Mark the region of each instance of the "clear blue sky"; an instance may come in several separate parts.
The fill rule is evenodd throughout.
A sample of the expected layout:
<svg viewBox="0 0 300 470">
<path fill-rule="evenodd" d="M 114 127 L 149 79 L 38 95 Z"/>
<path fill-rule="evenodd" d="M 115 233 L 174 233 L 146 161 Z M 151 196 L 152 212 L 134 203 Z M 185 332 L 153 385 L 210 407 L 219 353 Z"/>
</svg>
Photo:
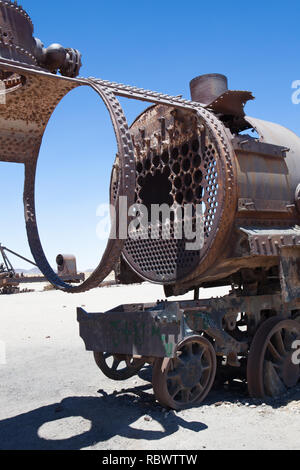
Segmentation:
<svg viewBox="0 0 300 470">
<path fill-rule="evenodd" d="M 239 1 L 165 0 L 94 1 L 85 3 L 81 1 L 55 0 L 41 2 L 29 0 L 22 0 L 22 4 L 31 16 L 35 26 L 35 33 L 47 46 L 56 41 L 65 46 L 79 49 L 83 55 L 82 76 L 94 76 L 177 95 L 189 96 L 189 81 L 195 76 L 206 73 L 222 73 L 228 76 L 230 89 L 252 90 L 256 100 L 247 105 L 247 114 L 282 124 L 300 135 L 300 105 L 291 104 L 292 82 L 300 79 L 299 1 L 253 1 L 243 3 Z M 83 88 L 71 93 L 60 105 L 50 123 L 43 143 L 38 170 L 37 201 L 39 227 L 43 243 L 52 265 L 58 252 L 76 253 L 80 270 L 96 266 L 105 244 L 98 240 L 96 234 L 97 219 L 96 210 L 98 205 L 107 201 L 110 171 L 115 152 L 114 136 L 104 108 L 93 91 Z M 0 193 L 0 208 L 1 218 L 0 241 L 15 250 L 30 256 L 24 226 L 22 202 L 23 166 L 0 163 L 1 178 Z M 141 103 L 123 101 L 130 122 L 143 107 Z M 15 267 L 27 267 L 21 262 L 15 262 Z"/>
</svg>

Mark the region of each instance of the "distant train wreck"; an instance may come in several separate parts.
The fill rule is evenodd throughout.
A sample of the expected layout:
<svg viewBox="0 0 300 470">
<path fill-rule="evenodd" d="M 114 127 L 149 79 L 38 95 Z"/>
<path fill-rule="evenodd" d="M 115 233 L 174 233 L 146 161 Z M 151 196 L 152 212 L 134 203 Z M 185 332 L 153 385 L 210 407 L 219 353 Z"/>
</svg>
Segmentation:
<svg viewBox="0 0 300 470">
<path fill-rule="evenodd" d="M 48 281 L 43 275 L 27 275 L 23 273 L 17 273 L 12 264 L 8 256 L 8 253 L 38 268 L 36 264 L 30 260 L 0 244 L 0 294 L 13 294 L 25 291 L 20 288 L 20 284 L 42 282 Z M 76 260 L 74 256 L 70 255 L 58 255 L 57 260 L 57 269 L 60 274 L 67 282 L 78 283 L 84 280 L 84 273 L 77 273 Z"/>
</svg>

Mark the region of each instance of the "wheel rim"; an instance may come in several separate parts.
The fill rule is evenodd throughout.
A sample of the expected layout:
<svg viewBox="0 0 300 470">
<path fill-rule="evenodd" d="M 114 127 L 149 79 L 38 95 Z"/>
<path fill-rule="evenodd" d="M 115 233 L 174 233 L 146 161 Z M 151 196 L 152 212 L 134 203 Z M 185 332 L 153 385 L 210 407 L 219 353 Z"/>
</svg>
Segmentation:
<svg viewBox="0 0 300 470">
<path fill-rule="evenodd" d="M 281 395 L 297 384 L 300 378 L 300 365 L 293 362 L 293 355 L 296 351 L 293 347 L 293 342 L 300 339 L 300 323 L 294 320 L 283 320 L 277 317 L 268 319 L 259 329 L 253 340 L 249 353 L 247 370 L 248 386 L 249 392 L 251 396 L 261 398 L 268 396 L 272 397 Z"/>
<path fill-rule="evenodd" d="M 204 400 L 211 388 L 215 378 L 216 370 L 216 357 L 215 352 L 210 342 L 206 338 L 194 336 L 186 339 L 178 345 L 177 352 L 177 357 L 170 359 L 156 359 L 153 368 L 153 387 L 156 398 L 163 406 L 167 406 L 171 408 L 178 409 L 186 407 L 192 404 L 199 403 Z"/>
<path fill-rule="evenodd" d="M 94 356 L 96 363 L 103 373 L 110 379 L 119 381 L 121 380 L 125 380 L 137 374 L 137 373 L 143 366 L 146 362 L 141 358 L 135 358 L 129 355 L 116 354 L 108 353 L 94 352 Z"/>
</svg>

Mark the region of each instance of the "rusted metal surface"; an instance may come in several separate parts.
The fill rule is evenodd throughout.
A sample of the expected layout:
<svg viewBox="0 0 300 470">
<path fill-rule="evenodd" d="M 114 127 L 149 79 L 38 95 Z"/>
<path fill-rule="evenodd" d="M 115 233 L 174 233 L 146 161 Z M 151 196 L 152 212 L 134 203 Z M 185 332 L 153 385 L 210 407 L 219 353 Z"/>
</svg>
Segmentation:
<svg viewBox="0 0 300 470">
<path fill-rule="evenodd" d="M 81 54 L 76 49 L 66 48 L 58 44 L 53 44 L 46 49 L 41 41 L 33 36 L 33 24 L 29 16 L 22 7 L 14 1 L 6 0 L 0 0 L 0 57 L 11 61 L 43 68 L 55 73 L 59 70 L 63 76 L 76 77 L 79 73 L 81 65 Z M 3 78 L 9 82 L 11 78 L 10 73 L 1 71 Z"/>
<path fill-rule="evenodd" d="M 135 284 L 139 284 L 143 282 L 143 279 L 141 278 L 131 269 L 122 256 L 118 261 L 114 268 L 116 284 L 117 283 L 124 285 Z"/>
<path fill-rule="evenodd" d="M 1 258 L 0 267 L 0 294 L 4 294 L 4 295 L 17 293 L 19 291 L 18 286 L 19 284 L 15 278 L 16 274 L 14 269 L 6 253 L 6 248 L 0 243 L 0 254 Z"/>
<path fill-rule="evenodd" d="M 240 198 L 250 198 L 256 207 L 256 212 L 264 211 L 271 213 L 265 222 L 265 226 L 272 225 L 272 220 L 276 212 L 285 212 L 287 217 L 291 220 L 297 220 L 298 216 L 295 209 L 295 195 L 296 189 L 299 183 L 299 169 L 300 139 L 294 133 L 280 125 L 246 117 L 247 120 L 259 134 L 259 140 L 251 138 L 250 136 L 243 136 L 243 140 L 237 145 L 237 139 L 234 144 L 237 156 L 238 180 L 240 191 Z M 252 210 L 250 206 L 247 209 Z"/>
<path fill-rule="evenodd" d="M 0 5 L 0 23 L 1 27 L 0 36 L 0 53 L 1 57 L 20 62 L 37 65 L 37 60 L 35 56 L 35 41 L 33 37 L 33 25 L 31 19 L 21 6 L 18 5 L 14 2 L 1 0 Z"/>
<path fill-rule="evenodd" d="M 96 350 L 131 355 L 139 355 L 159 357 L 174 357 L 174 347 L 185 335 L 187 330 L 198 332 L 204 332 L 214 340 L 214 346 L 217 354 L 227 356 L 246 355 L 253 337 L 264 319 L 264 315 L 278 315 L 284 318 L 289 318 L 300 306 L 300 299 L 293 299 L 287 304 L 282 303 L 281 294 L 259 295 L 244 296 L 241 291 L 222 298 L 174 302 L 159 302 L 151 304 L 137 304 L 123 305 L 104 313 L 87 313 L 82 308 L 78 309 L 78 321 L 80 325 L 81 336 L 85 342 L 87 350 Z M 165 349 L 165 343 L 159 340 L 162 335 L 166 336 L 169 346 Z M 243 333 L 238 327 L 246 326 L 247 330 Z M 155 342 L 153 338 L 153 331 L 155 335 Z"/>
<path fill-rule="evenodd" d="M 176 204 L 183 209 L 186 204 L 203 205 L 203 214 L 207 213 L 204 224 L 205 244 L 201 251 L 186 251 L 187 238 L 176 239 L 177 228 L 176 223 L 171 221 L 171 236 L 169 240 L 162 240 L 161 228 L 157 227 L 158 233 L 157 239 L 152 239 L 149 220 L 149 239 L 144 241 L 130 239 L 126 242 L 123 255 L 133 269 L 143 278 L 155 282 L 169 283 L 182 279 L 198 266 L 208 253 L 213 255 L 216 238 L 224 238 L 224 231 L 219 231 L 220 221 L 226 219 L 228 227 L 233 209 L 230 205 L 228 194 L 222 183 L 226 177 L 226 161 L 218 140 L 210 137 L 209 126 L 204 118 L 200 119 L 193 113 L 182 113 L 166 107 L 150 108 L 131 128 L 136 154 L 137 183 L 136 181 L 135 199 L 138 204 L 144 204 L 150 211 L 152 204 L 166 204 L 170 206 Z M 192 223 L 196 223 L 195 211 Z M 146 128 L 146 133 L 140 130 Z"/>
<path fill-rule="evenodd" d="M 292 356 L 295 351 L 292 346 L 294 341 L 300 340 L 300 325 L 297 321 L 291 320 L 283 320 L 279 317 L 273 317 L 264 322 L 254 337 L 249 354 L 247 371 L 247 375 L 249 392 L 252 397 L 262 398 L 266 396 L 279 396 L 285 393 L 290 388 L 294 387 L 298 382 L 300 378 L 300 365 L 293 362 Z"/>
<path fill-rule="evenodd" d="M 163 240 L 161 236 L 156 239 L 149 238 L 142 241 L 129 239 L 126 243 L 123 255 L 133 269 L 140 277 L 153 282 L 168 284 L 183 280 L 205 270 L 209 266 L 214 263 L 227 238 L 233 222 L 236 192 L 236 185 L 234 185 L 235 169 L 229 142 L 223 128 L 219 126 L 219 133 L 215 132 L 219 122 L 213 115 L 202 108 L 198 110 L 196 115 L 190 112 L 183 113 L 163 106 L 157 106 L 148 110 L 136 120 L 131 129 L 134 141 L 137 177 L 136 181 L 135 200 L 150 208 L 152 204 L 166 204 L 172 207 L 174 203 L 183 208 L 187 204 L 202 205 L 204 218 L 204 248 L 200 251 L 189 251 L 185 250 L 187 239 L 176 240 L 176 224 L 171 222 L 171 240 Z M 161 233 L 163 227 L 159 227 L 157 232 Z M 196 224 L 194 215 L 192 224 Z M 229 183 L 224 186 L 224 180 Z"/>
<path fill-rule="evenodd" d="M 109 90 L 87 81 L 78 81 L 52 75 L 45 72 L 36 71 L 10 65 L 2 64 L 2 68 L 22 71 L 22 76 L 26 77 L 26 82 L 21 88 L 6 96 L 6 106 L 1 106 L 0 117 L 1 133 L 0 138 L 1 144 L 0 160 L 10 162 L 24 163 L 25 167 L 24 201 L 26 225 L 29 243 L 35 262 L 48 280 L 54 284 L 57 288 L 71 292 L 82 291 L 98 286 L 109 274 L 120 256 L 124 240 L 110 240 L 101 263 L 89 279 L 80 286 L 73 287 L 65 283 L 54 273 L 45 256 L 39 238 L 35 209 L 35 179 L 36 167 L 40 145 L 47 123 L 58 102 L 72 89 L 78 86 L 90 85 L 104 101 L 111 115 L 119 146 L 120 166 L 120 182 L 118 195 L 128 196 L 128 201 L 132 199 L 130 188 L 134 183 L 134 163 L 132 155 L 132 145 L 131 138 L 127 131 L 127 124 L 117 100 Z"/>
<path fill-rule="evenodd" d="M 167 295 L 178 295 L 213 280 L 228 282 L 229 276 L 244 268 L 247 264 L 254 268 L 260 266 L 268 270 L 272 264 L 279 266 L 278 250 L 272 247 L 272 254 L 263 243 L 260 250 L 253 250 L 252 238 L 248 240 L 248 249 L 244 243 L 242 258 L 238 256 L 239 246 L 243 239 L 241 228 L 275 230 L 271 237 L 277 247 L 277 230 L 290 231 L 300 222 L 296 205 L 300 171 L 300 139 L 290 131 L 281 126 L 247 117 L 243 118 L 241 129 L 254 127 L 259 135 L 259 139 L 246 135 L 237 135 L 235 131 L 237 124 L 227 119 L 230 112 L 240 119 L 244 113 L 234 107 L 235 97 L 232 93 L 232 110 L 213 109 L 218 113 L 218 119 L 201 106 L 196 113 L 177 111 L 167 106 L 151 107 L 139 116 L 131 127 L 135 151 L 136 171 L 135 201 L 150 207 L 151 203 L 172 205 L 174 202 L 182 207 L 188 203 L 203 204 L 204 216 L 205 243 L 202 250 L 189 252 L 184 248 L 186 240 L 175 240 L 176 226 L 171 221 L 171 240 L 162 240 L 163 227 L 158 227 L 159 239 L 127 240 L 122 254 L 132 270 L 145 280 L 163 284 Z M 193 96 L 208 102 L 207 92 L 193 90 Z M 274 255 L 273 261 L 265 256 Z M 234 240 L 232 247 L 228 240 Z M 210 77 L 204 76 L 206 82 Z M 285 243 L 293 242 L 285 239 Z M 240 102 L 245 105 L 245 99 Z"/>
<path fill-rule="evenodd" d="M 252 255 L 273 256 L 280 256 L 283 247 L 295 247 L 300 246 L 300 228 L 297 226 L 287 229 L 275 229 L 255 228 L 249 229 L 240 227 L 242 231 L 247 234 L 249 242 L 250 251 Z"/>
<path fill-rule="evenodd" d="M 249 158 L 249 154 L 265 156 L 266 157 L 273 157 L 286 158 L 286 152 L 290 150 L 285 147 L 271 144 L 260 142 L 254 139 L 250 139 L 245 136 L 239 136 L 233 138 L 232 143 L 235 151 L 247 153 Z"/>
<path fill-rule="evenodd" d="M 2 150 L 0 160 L 25 164 L 25 185 L 24 198 L 26 222 L 30 246 L 36 261 L 45 275 L 56 287 L 69 292 L 79 292 L 99 285 L 114 267 L 122 253 L 130 268 L 139 278 L 166 285 L 166 294 L 179 294 L 213 280 L 227 279 L 247 264 L 269 268 L 271 262 L 258 253 L 255 261 L 251 251 L 244 250 L 243 256 L 239 261 L 228 241 L 233 238 L 237 247 L 243 236 L 237 235 L 239 227 L 275 227 L 279 216 L 285 221 L 285 228 L 289 229 L 297 224 L 299 217 L 296 207 L 295 195 L 298 184 L 300 146 L 298 137 L 280 126 L 246 117 L 236 105 L 236 92 L 227 91 L 227 81 L 216 75 L 199 78 L 194 82 L 192 97 L 205 102 L 191 101 L 99 79 L 71 79 L 47 73 L 34 63 L 25 65 L 23 57 L 13 61 L 6 57 L 1 60 L 3 72 L 21 77 L 19 85 L 13 93 L 7 94 L 7 104 L 0 112 Z M 62 281 L 52 272 L 39 240 L 34 201 L 35 171 L 41 139 L 48 121 L 57 104 L 71 89 L 83 85 L 92 87 L 100 96 L 108 108 L 115 128 L 118 144 L 118 173 L 114 176 L 115 190 L 113 200 L 118 211 L 119 196 L 128 196 L 128 205 L 135 201 L 149 205 L 153 202 L 171 205 L 175 202 L 183 207 L 186 203 L 203 204 L 205 242 L 203 249 L 187 252 L 184 240 L 175 240 L 176 227 L 171 227 L 171 240 L 161 240 L 162 227 L 158 228 L 158 240 L 137 241 L 109 240 L 104 258 L 94 274 L 83 285 L 73 288 Z M 156 105 L 140 115 L 129 130 L 125 118 L 116 96 L 152 102 Z M 236 136 L 237 122 L 242 129 L 253 126 L 259 134 L 259 141 L 251 136 Z M 251 95 L 238 92 L 243 106 Z M 226 104 L 224 109 L 218 108 L 217 100 Z M 205 90 L 199 89 L 199 83 L 205 83 Z M 60 52 L 52 50 L 54 56 Z M 227 104 L 232 100 L 232 108 Z M 246 216 L 248 224 L 243 223 Z"/>
<path fill-rule="evenodd" d="M 46 280 L 45 276 L 35 275 L 24 275 L 24 273 L 17 273 L 13 267 L 8 257 L 7 252 L 22 260 L 36 267 L 38 266 L 31 260 L 0 244 L 0 254 L 3 262 L 0 263 L 0 293 L 5 294 L 20 293 L 19 284 L 30 283 L 45 282 Z M 85 279 L 84 273 L 77 273 L 76 258 L 72 255 L 60 255 L 57 257 L 58 265 L 58 272 L 62 280 L 66 282 L 79 283 Z M 22 290 L 22 292 L 27 292 L 27 290 Z"/>
<path fill-rule="evenodd" d="M 232 90 L 228 90 L 216 99 L 209 105 L 209 109 L 215 113 L 229 116 L 232 115 L 236 118 L 238 117 L 242 118 L 245 114 L 244 109 L 245 105 L 249 100 L 253 100 L 254 98 L 251 92 L 246 91 Z"/>
<path fill-rule="evenodd" d="M 283 301 L 287 303 L 296 300 L 300 299 L 300 246 L 289 245 L 281 248 L 280 253 L 280 268 L 279 268 L 281 288 Z"/>
<path fill-rule="evenodd" d="M 202 336 L 197 336 L 193 335 L 185 339 L 178 344 L 175 358 L 161 359 L 156 359 L 153 366 L 153 378 L 152 380 L 153 388 L 156 398 L 163 406 L 175 409 L 181 409 L 188 406 L 201 403 L 207 396 L 214 382 L 217 364 L 215 351 L 212 345 L 207 339 Z"/>
<path fill-rule="evenodd" d="M 115 309 L 105 313 L 88 313 L 81 308 L 77 309 L 77 317 L 80 327 L 80 335 L 84 341 L 87 351 L 95 351 L 133 356 L 166 357 L 174 357 L 176 346 L 184 337 L 184 327 L 182 315 L 177 303 L 170 304 L 165 308 L 160 305 L 135 305 L 121 306 Z"/>
<path fill-rule="evenodd" d="M 245 296 L 242 291 L 235 290 L 228 296 L 221 298 L 173 302 L 158 302 L 154 304 L 138 304 L 124 305 L 106 313 L 90 314 L 78 308 L 78 320 L 80 324 L 80 333 L 86 345 L 87 350 L 112 350 L 111 354 L 98 352 L 95 357 L 101 362 L 101 370 L 113 379 L 132 376 L 134 365 L 138 368 L 145 362 L 153 363 L 153 387 L 156 398 L 164 406 L 179 409 L 202 402 L 211 389 L 216 373 L 216 356 L 218 360 L 218 371 L 225 377 L 249 382 L 249 392 L 253 397 L 276 396 L 295 386 L 300 378 L 300 366 L 293 363 L 292 354 L 296 351 L 292 347 L 293 342 L 300 339 L 300 298 L 284 303 L 280 291 L 278 294 Z M 121 361 L 125 362 L 126 357 L 129 365 L 116 373 L 116 369 Z M 109 356 L 113 357 L 112 365 L 108 366 L 104 361 Z M 283 347 L 277 340 L 281 334 Z M 137 362 L 132 361 L 135 356 Z M 225 360 L 224 365 L 219 365 Z"/>
<path fill-rule="evenodd" d="M 215 375 L 216 357 L 232 375 L 249 381 L 251 394 L 261 396 L 267 393 L 274 394 L 293 386 L 299 378 L 298 370 L 290 365 L 290 355 L 277 349 L 272 338 L 281 339 L 287 349 L 286 340 L 298 329 L 300 314 L 299 270 L 300 214 L 300 138 L 284 127 L 245 116 L 244 105 L 253 98 L 251 92 L 228 90 L 227 77 L 215 74 L 198 77 L 191 82 L 192 101 L 97 78 L 76 78 L 81 64 L 80 52 L 57 45 L 45 49 L 40 41 L 33 39 L 33 24 L 22 8 L 10 2 L 0 0 L 0 76 L 5 88 L 6 106 L 0 106 L 0 161 L 23 164 L 25 168 L 24 202 L 26 226 L 30 247 L 36 263 L 44 275 L 55 287 L 67 292 L 81 292 L 98 286 L 114 268 L 126 283 L 147 280 L 164 285 L 167 296 L 178 295 L 195 289 L 195 300 L 183 302 L 162 302 L 122 306 L 105 313 L 88 313 L 78 308 L 80 332 L 87 349 L 94 352 L 96 361 L 102 371 L 113 378 L 130 376 L 145 362 L 154 363 L 154 388 L 158 399 L 166 406 L 177 408 L 201 401 L 210 390 Z M 176 222 L 172 219 L 157 224 L 156 239 L 110 238 L 100 264 L 88 279 L 78 286 L 68 284 L 52 270 L 45 256 L 39 237 L 35 207 L 35 178 L 40 145 L 48 122 L 57 105 L 70 91 L 80 86 L 90 86 L 107 106 L 116 136 L 118 152 L 111 176 L 111 199 L 117 213 L 112 232 L 118 229 L 121 197 L 126 196 L 128 208 L 135 202 L 151 208 L 153 204 L 184 207 L 193 204 L 192 227 L 196 224 L 195 211 L 197 206 L 202 208 L 204 246 L 190 251 L 185 247 L 189 237 L 178 240 Z M 148 102 L 153 105 L 137 117 L 130 130 L 117 96 Z M 197 300 L 200 286 L 209 287 L 232 284 L 232 294 L 220 299 Z M 170 240 L 161 236 L 169 227 L 171 234 Z M 147 224 L 144 235 L 149 235 L 151 226 Z M 106 362 L 109 355 L 114 359 L 111 366 Z M 258 137 L 251 136 L 251 128 L 257 132 Z M 119 369 L 120 362 L 125 362 L 125 368 Z M 179 359 L 185 357 L 185 368 Z"/>
<path fill-rule="evenodd" d="M 142 358 L 135 358 L 129 355 L 115 354 L 98 352 L 94 351 L 94 358 L 96 363 L 99 368 L 106 376 L 112 380 L 121 381 L 126 380 L 132 377 L 138 373 L 145 363 L 145 360 Z"/>
<path fill-rule="evenodd" d="M 61 275 L 67 275 L 65 276 L 72 275 L 76 275 L 77 273 L 77 268 L 76 257 L 73 255 L 65 255 L 59 254 L 56 259 L 57 266 L 58 272 Z"/>
<path fill-rule="evenodd" d="M 47 280 L 44 276 L 32 275 L 27 275 L 21 274 L 12 279 L 20 284 L 42 283 L 47 281 Z M 74 273 L 76 274 L 72 274 L 60 275 L 60 277 L 63 281 L 73 283 L 71 284 L 76 284 L 82 282 L 85 278 L 85 274 L 83 273 Z"/>
<path fill-rule="evenodd" d="M 204 104 L 209 105 L 226 92 L 228 91 L 228 80 L 226 76 L 219 74 L 206 74 L 194 78 L 190 83 L 190 88 L 192 100 Z"/>
</svg>

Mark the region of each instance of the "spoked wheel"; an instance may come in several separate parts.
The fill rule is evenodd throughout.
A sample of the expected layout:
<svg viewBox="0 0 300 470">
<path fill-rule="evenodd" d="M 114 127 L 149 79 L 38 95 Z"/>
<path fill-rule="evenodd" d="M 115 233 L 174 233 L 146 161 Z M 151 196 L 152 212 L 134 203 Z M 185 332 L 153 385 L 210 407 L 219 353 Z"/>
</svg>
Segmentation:
<svg viewBox="0 0 300 470">
<path fill-rule="evenodd" d="M 145 362 L 142 358 L 135 358 L 129 355 L 115 354 L 108 353 L 94 352 L 94 356 L 96 364 L 104 374 L 109 378 L 113 380 L 120 381 L 126 380 L 132 377 L 138 373 L 140 369 L 144 366 Z"/>
<path fill-rule="evenodd" d="M 200 336 L 192 336 L 180 342 L 177 348 L 177 357 L 168 359 L 160 358 L 155 360 L 153 368 L 153 389 L 157 400 L 164 406 L 178 410 L 203 401 L 211 389 L 216 375 L 216 355 L 213 347 L 209 341 L 205 338 Z"/>
<path fill-rule="evenodd" d="M 295 359 L 295 341 L 300 339 L 300 323 L 294 320 L 283 320 L 277 317 L 272 317 L 264 322 L 258 330 L 253 340 L 248 357 L 247 373 L 248 387 L 249 392 L 252 397 L 262 398 L 268 396 L 272 397 L 281 395 L 297 384 L 300 378 L 300 366 Z"/>
</svg>

